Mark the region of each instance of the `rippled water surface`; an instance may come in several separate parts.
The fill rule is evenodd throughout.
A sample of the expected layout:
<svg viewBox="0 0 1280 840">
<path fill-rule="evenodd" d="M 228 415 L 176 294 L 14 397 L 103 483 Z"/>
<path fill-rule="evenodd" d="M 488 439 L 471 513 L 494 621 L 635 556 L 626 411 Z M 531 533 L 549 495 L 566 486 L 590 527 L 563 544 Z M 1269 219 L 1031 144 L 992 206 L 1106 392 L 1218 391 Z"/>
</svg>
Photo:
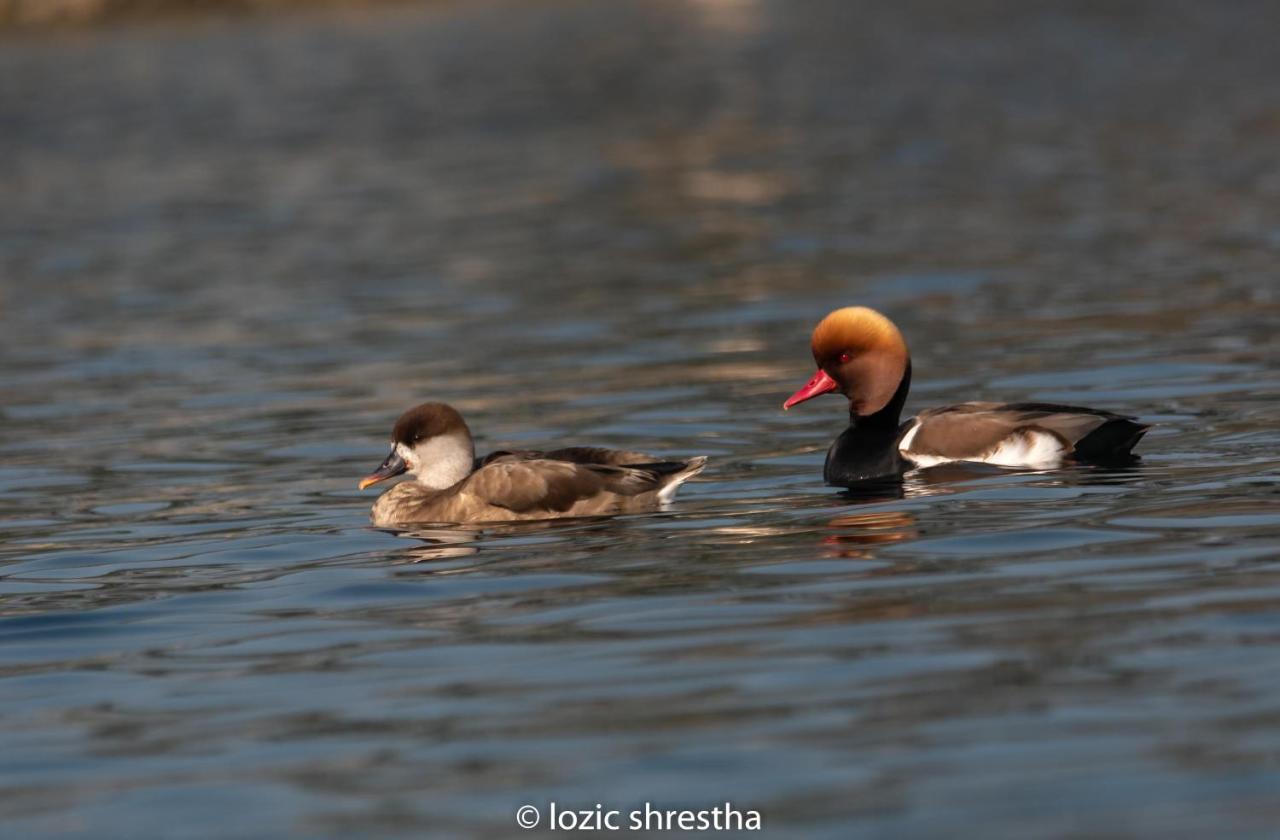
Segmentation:
<svg viewBox="0 0 1280 840">
<path fill-rule="evenodd" d="M 512 836 L 520 804 L 752 808 L 775 836 L 1266 836 L 1280 822 L 1280 343 L 1280 87 L 1273 4 L 687 2 L 465 4 L 331 16 L 185 23 L 0 40 L 0 349 L 0 815 L 10 836 Z M 916 385 L 908 408 L 972 398 L 1072 401 L 1139 414 L 1156 424 L 1135 467 L 1034 473 L 940 468 L 849 498 L 821 485 L 821 461 L 844 410 L 830 397 L 782 414 L 779 403 L 811 373 L 806 334 L 831 306 L 876 305 L 896 318 L 913 345 Z M 356 481 L 379 463 L 394 416 L 423 398 L 446 399 L 465 413 L 482 448 L 596 443 L 713 459 L 668 512 L 619 519 L 398 533 L 372 529 Z"/>
</svg>

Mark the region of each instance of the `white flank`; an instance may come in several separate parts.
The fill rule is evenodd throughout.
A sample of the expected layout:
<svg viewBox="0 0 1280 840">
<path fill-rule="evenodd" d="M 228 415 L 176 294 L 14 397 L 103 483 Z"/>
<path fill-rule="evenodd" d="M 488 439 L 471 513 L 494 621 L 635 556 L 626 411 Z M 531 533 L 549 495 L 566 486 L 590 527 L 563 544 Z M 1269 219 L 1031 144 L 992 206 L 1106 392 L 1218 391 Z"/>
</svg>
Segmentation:
<svg viewBox="0 0 1280 840">
<path fill-rule="evenodd" d="M 1007 438 L 991 452 L 981 459 L 985 463 L 1002 466 L 1044 469 L 1059 466 L 1066 452 L 1061 440 L 1052 434 L 1036 431 L 1023 431 Z"/>
<path fill-rule="evenodd" d="M 1052 434 L 1031 430 L 1015 432 L 990 451 L 980 456 L 967 458 L 955 458 L 942 455 L 910 452 L 909 448 L 920 427 L 919 422 L 904 435 L 899 445 L 899 452 L 919 468 L 926 468 L 940 464 L 961 461 L 992 464 L 997 466 L 1045 469 L 1060 466 L 1067 451 L 1061 440 Z"/>
<path fill-rule="evenodd" d="M 899 451 L 904 454 L 908 453 L 912 442 L 920 429 L 921 423 L 917 420 L 914 424 L 903 437 L 899 443 Z"/>
<path fill-rule="evenodd" d="M 917 420 L 913 426 L 908 430 L 899 443 L 899 451 L 903 457 L 913 462 L 917 468 L 925 468 L 958 460 L 943 456 L 910 452 L 910 447 L 921 427 L 921 423 Z"/>
<path fill-rule="evenodd" d="M 914 453 L 903 453 L 904 457 L 911 461 L 918 468 L 925 468 L 945 463 L 950 463 L 959 460 L 973 460 L 971 459 L 956 459 L 943 456 Z"/>
</svg>

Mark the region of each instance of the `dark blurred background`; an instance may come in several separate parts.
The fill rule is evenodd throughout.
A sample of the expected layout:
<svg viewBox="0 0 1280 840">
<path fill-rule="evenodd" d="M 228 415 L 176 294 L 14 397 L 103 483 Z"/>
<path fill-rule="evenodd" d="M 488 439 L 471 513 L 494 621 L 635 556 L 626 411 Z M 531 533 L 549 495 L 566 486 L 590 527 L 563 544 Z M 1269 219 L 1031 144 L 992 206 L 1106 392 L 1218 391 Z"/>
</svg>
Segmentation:
<svg viewBox="0 0 1280 840">
<path fill-rule="evenodd" d="M 47 27 L 83 26 L 131 20 L 142 21 L 174 17 L 239 15 L 289 10 L 311 10 L 343 6 L 354 7 L 402 2 L 430 2 L 430 0 L 4 0 L 0 5 L 0 25 Z"/>
</svg>

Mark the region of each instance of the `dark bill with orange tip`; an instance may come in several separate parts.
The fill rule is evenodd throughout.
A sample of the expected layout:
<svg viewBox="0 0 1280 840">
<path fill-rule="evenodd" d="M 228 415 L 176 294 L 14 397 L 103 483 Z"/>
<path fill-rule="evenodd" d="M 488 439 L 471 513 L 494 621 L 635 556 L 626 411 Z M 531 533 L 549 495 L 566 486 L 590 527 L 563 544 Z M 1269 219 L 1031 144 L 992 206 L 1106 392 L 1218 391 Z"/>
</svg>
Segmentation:
<svg viewBox="0 0 1280 840">
<path fill-rule="evenodd" d="M 788 409 L 794 405 L 806 401 L 815 397 L 838 389 L 838 383 L 824 371 L 820 368 L 808 382 L 783 403 L 784 410 Z"/>
<path fill-rule="evenodd" d="M 358 489 L 362 490 L 372 485 L 406 472 L 408 464 L 393 450 L 375 472 L 364 478 L 359 482 Z"/>
</svg>

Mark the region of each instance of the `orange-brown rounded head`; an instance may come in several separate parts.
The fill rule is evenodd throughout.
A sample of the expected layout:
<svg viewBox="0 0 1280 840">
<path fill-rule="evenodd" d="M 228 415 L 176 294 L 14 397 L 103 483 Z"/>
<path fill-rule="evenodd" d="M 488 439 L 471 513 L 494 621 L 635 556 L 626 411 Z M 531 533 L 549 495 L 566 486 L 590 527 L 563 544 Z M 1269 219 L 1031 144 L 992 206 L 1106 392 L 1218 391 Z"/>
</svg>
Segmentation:
<svg viewBox="0 0 1280 840">
<path fill-rule="evenodd" d="M 845 307 L 832 312 L 819 323 L 812 334 L 811 347 L 818 370 L 809 382 L 784 403 L 784 409 L 824 393 L 838 391 L 849 398 L 852 413 L 862 417 L 877 413 L 890 403 L 907 373 L 910 359 L 907 345 L 896 325 L 881 313 L 866 307 Z"/>
</svg>

